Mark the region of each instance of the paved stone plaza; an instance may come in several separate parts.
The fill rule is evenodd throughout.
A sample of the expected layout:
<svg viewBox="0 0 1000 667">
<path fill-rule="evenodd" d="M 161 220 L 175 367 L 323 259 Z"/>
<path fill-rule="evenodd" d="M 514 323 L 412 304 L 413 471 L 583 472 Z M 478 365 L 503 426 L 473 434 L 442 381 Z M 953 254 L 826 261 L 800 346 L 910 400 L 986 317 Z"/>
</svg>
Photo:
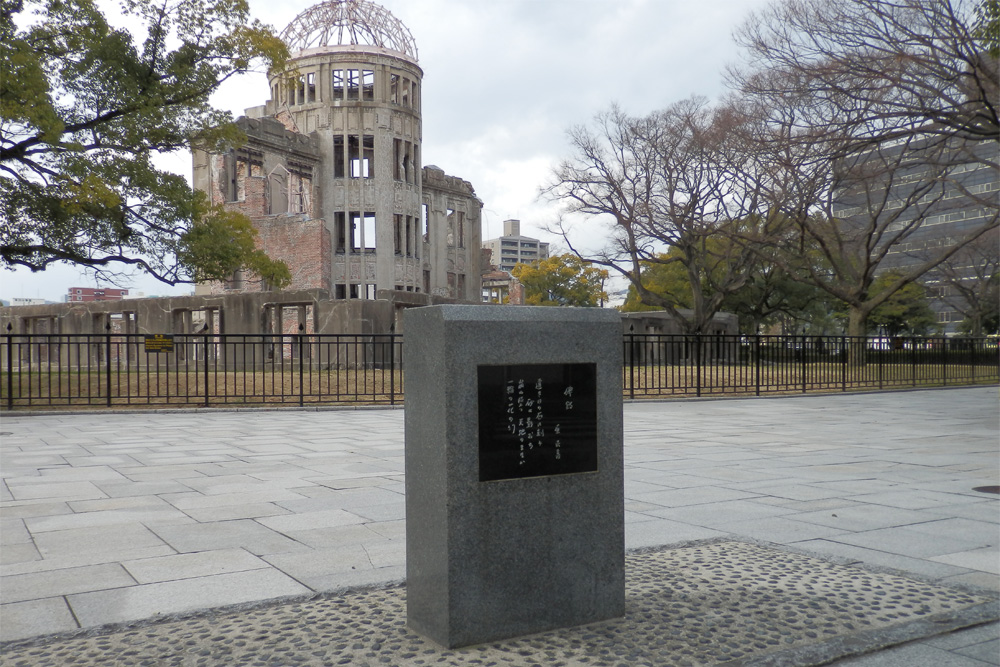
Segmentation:
<svg viewBox="0 0 1000 667">
<path fill-rule="evenodd" d="M 2 417 L 1 639 L 9 643 L 0 663 L 28 654 L 21 641 L 45 635 L 290 597 L 299 604 L 320 592 L 327 603 L 332 592 L 402 582 L 405 556 L 404 530 L 402 410 L 356 410 L 92 414 Z M 631 403 L 625 406 L 626 540 L 629 550 L 676 545 L 746 544 L 769 550 L 777 564 L 802 554 L 857 571 L 889 572 L 931 585 L 945 597 L 957 590 L 988 600 L 1000 582 L 1000 509 L 996 495 L 973 490 L 1000 484 L 997 388 L 986 387 L 877 394 L 726 400 Z M 1000 631 L 994 623 L 838 663 L 845 665 L 1000 665 Z M 995 615 L 995 599 L 966 622 Z M 248 613 L 283 613 L 281 605 Z M 39 644 L 55 652 L 61 644 L 50 640 Z M 628 571 L 630 592 L 642 587 Z"/>
</svg>

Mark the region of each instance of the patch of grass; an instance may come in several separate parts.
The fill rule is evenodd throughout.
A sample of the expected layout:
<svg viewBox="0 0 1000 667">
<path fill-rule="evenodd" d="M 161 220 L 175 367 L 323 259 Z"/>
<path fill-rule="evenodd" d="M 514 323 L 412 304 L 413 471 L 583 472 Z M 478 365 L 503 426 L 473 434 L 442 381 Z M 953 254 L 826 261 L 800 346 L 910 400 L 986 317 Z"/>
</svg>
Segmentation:
<svg viewBox="0 0 1000 667">
<path fill-rule="evenodd" d="M 202 405 L 216 406 L 262 404 L 272 405 L 327 404 L 380 404 L 401 403 L 403 398 L 403 374 L 401 370 L 330 370 L 308 369 L 303 373 L 289 367 L 245 372 L 225 371 L 177 371 L 154 373 L 143 369 L 118 373 L 70 371 L 46 373 L 16 373 L 12 379 L 12 394 L 15 407 L 70 406 L 147 406 L 154 407 Z M 4 393 L 2 405 L 7 406 L 7 373 L 0 374 L 0 390 Z"/>
<path fill-rule="evenodd" d="M 888 389 L 956 384 L 995 383 L 999 380 L 996 366 L 909 364 L 872 364 L 854 367 L 835 362 L 815 362 L 779 365 L 739 365 L 715 364 L 698 367 L 687 365 L 655 365 L 626 367 L 622 373 L 625 397 L 653 397 L 731 394 L 738 395 L 825 392 L 855 390 Z"/>
</svg>

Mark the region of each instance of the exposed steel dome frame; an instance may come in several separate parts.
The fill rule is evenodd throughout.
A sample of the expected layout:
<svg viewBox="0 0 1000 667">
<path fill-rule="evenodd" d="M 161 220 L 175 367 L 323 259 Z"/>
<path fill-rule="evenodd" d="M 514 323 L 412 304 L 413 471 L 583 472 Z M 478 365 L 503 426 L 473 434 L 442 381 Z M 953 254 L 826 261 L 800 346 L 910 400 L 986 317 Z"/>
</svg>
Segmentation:
<svg viewBox="0 0 1000 667">
<path fill-rule="evenodd" d="M 379 5 L 367 0 L 327 0 L 311 7 L 300 14 L 281 32 L 281 38 L 293 53 L 309 49 L 350 45 L 361 46 L 372 46 L 400 53 L 416 63 L 418 57 L 416 44 L 408 28 L 387 10 Z"/>
</svg>

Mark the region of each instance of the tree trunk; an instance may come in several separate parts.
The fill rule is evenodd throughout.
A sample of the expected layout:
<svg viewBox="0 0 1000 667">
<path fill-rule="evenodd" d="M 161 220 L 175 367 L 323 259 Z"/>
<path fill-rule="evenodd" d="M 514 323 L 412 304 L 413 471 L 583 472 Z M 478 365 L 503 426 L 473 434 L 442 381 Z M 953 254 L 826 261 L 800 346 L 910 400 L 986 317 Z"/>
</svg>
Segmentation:
<svg viewBox="0 0 1000 667">
<path fill-rule="evenodd" d="M 981 310 L 977 308 L 970 318 L 971 322 L 970 335 L 973 337 L 981 337 L 983 334 L 983 318 Z"/>
<path fill-rule="evenodd" d="M 866 362 L 866 353 L 867 317 L 870 311 L 854 305 L 849 305 L 848 332 L 849 339 L 848 346 L 848 363 L 852 366 L 863 366 Z"/>
</svg>

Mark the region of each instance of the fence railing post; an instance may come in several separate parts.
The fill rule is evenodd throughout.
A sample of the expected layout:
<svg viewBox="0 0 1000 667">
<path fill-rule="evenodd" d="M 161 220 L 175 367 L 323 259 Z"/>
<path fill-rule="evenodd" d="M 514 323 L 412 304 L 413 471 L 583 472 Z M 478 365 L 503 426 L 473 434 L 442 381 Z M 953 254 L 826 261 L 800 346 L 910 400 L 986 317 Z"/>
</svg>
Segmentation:
<svg viewBox="0 0 1000 667">
<path fill-rule="evenodd" d="M 841 336 L 840 346 L 841 368 L 841 376 L 842 392 L 846 392 L 847 384 L 847 368 L 849 355 L 848 344 L 846 336 Z"/>
<path fill-rule="evenodd" d="M 761 364 L 760 333 L 755 334 L 754 352 L 755 360 L 755 395 L 760 397 Z"/>
<path fill-rule="evenodd" d="M 390 381 L 390 390 L 389 394 L 390 398 L 390 405 L 395 405 L 395 358 L 396 334 L 390 334 L 389 341 L 389 359 Z"/>
<path fill-rule="evenodd" d="M 975 384 L 976 368 L 976 340 L 969 338 L 969 378 L 972 384 Z"/>
<path fill-rule="evenodd" d="M 304 406 L 304 342 L 304 334 L 300 333 L 298 335 L 298 356 L 299 378 L 299 405 L 300 407 Z M 300 323 L 300 329 L 302 326 Z"/>
<path fill-rule="evenodd" d="M 210 404 L 209 396 L 210 396 L 209 388 L 210 376 L 209 362 L 210 354 L 210 340 L 209 335 L 207 332 L 204 337 L 203 355 L 204 357 L 204 406 L 207 408 Z"/>
<path fill-rule="evenodd" d="M 702 344 L 701 333 L 694 335 L 695 340 L 696 382 L 696 396 L 701 398 L 702 386 L 702 357 L 701 348 Z"/>
<path fill-rule="evenodd" d="M 634 400 L 635 396 L 635 337 L 633 332 L 628 334 L 629 338 L 627 360 L 629 367 L 629 376 L 630 398 Z"/>
<path fill-rule="evenodd" d="M 8 409 L 13 409 L 14 400 L 13 389 L 13 338 L 10 333 L 12 329 L 12 325 L 8 322 L 7 327 L 7 333 L 5 336 L 7 348 L 6 360 L 7 364 L 7 405 Z"/>
<path fill-rule="evenodd" d="M 800 365 L 800 369 L 802 384 L 802 393 L 807 393 L 807 384 L 806 345 L 806 337 L 803 333 L 800 340 L 800 357 L 801 361 Z"/>
<path fill-rule="evenodd" d="M 106 392 L 106 406 L 111 407 L 112 370 L 111 361 L 111 325 L 109 321 L 105 326 L 106 332 L 105 341 L 106 373 L 106 380 L 105 384 Z"/>
<path fill-rule="evenodd" d="M 883 383 L 883 367 L 885 356 L 882 346 L 885 344 L 881 338 L 878 338 L 878 349 L 876 350 L 878 361 L 877 368 L 878 382 L 880 391 L 884 388 Z M 867 343 L 867 337 L 866 339 L 866 345 Z"/>
<path fill-rule="evenodd" d="M 942 375 L 943 381 L 943 385 L 947 387 L 948 375 L 948 370 L 949 356 L 948 352 L 949 344 L 949 339 L 945 338 L 942 338 L 943 352 Z"/>
</svg>

